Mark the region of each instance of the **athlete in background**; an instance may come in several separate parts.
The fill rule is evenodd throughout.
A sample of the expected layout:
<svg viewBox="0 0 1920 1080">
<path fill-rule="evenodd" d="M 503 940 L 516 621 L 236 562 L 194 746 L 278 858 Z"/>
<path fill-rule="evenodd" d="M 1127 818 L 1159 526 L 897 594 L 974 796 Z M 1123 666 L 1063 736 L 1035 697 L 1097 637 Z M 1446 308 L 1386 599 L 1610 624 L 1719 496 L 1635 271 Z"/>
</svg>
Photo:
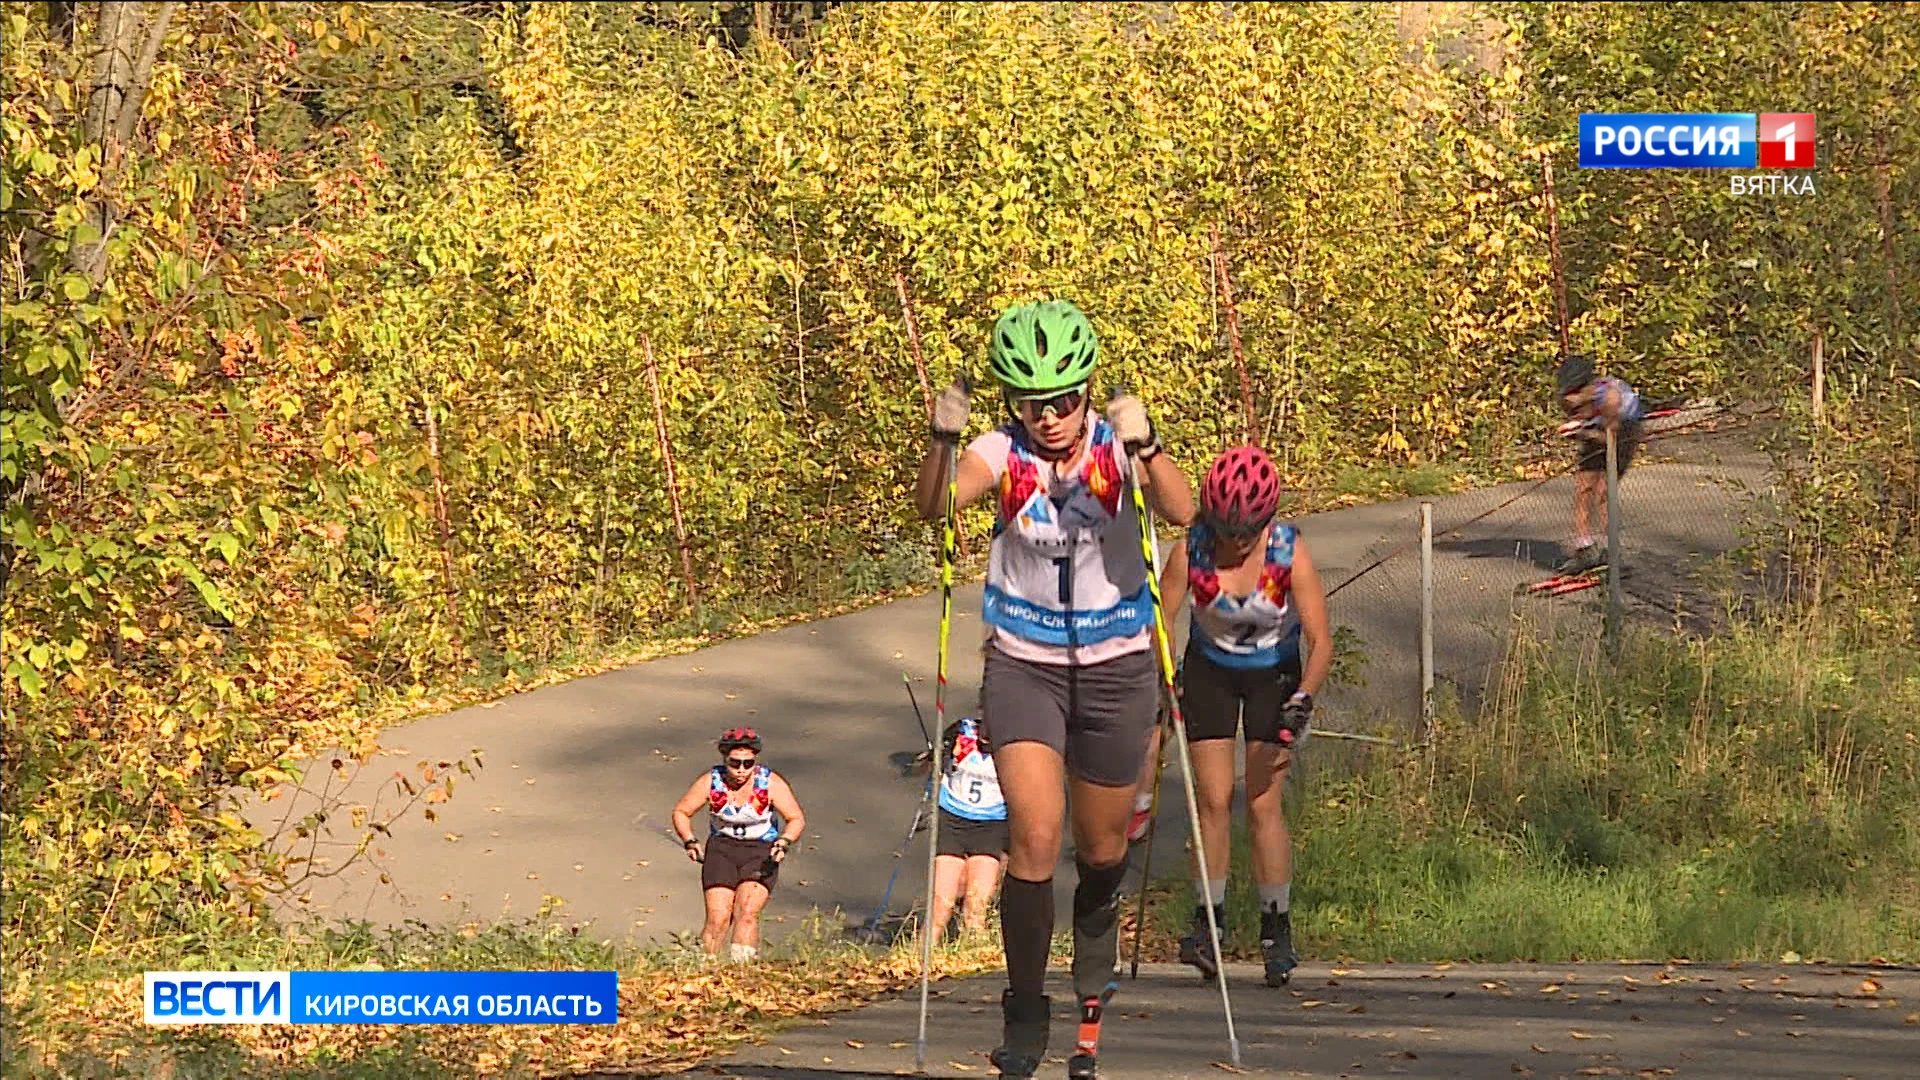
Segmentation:
<svg viewBox="0 0 1920 1080">
<path fill-rule="evenodd" d="M 1560 435 L 1577 439 L 1572 554 L 1555 570 L 1563 577 L 1591 572 L 1607 565 L 1612 554 L 1596 538 L 1604 538 L 1608 526 L 1605 496 L 1606 434 L 1610 429 L 1615 435 L 1618 476 L 1623 478 L 1642 439 L 1645 408 L 1638 394 L 1624 381 L 1610 376 L 1597 377 L 1590 359 L 1578 354 L 1567 357 L 1558 369 L 1557 384 L 1563 412 L 1571 418 L 1559 428 Z"/>
<path fill-rule="evenodd" d="M 1162 594 L 1170 618 L 1190 596 L 1193 614 L 1178 687 L 1197 787 L 1200 830 L 1211 878 L 1204 893 L 1196 871 L 1194 928 L 1180 943 L 1180 957 L 1210 978 L 1216 975 L 1203 896 L 1214 897 L 1214 921 L 1225 937 L 1235 738 L 1244 727 L 1246 791 L 1254 878 L 1261 907 L 1260 937 L 1268 985 L 1284 986 L 1297 962 L 1290 926 L 1291 842 L 1281 800 L 1285 777 L 1308 731 L 1313 699 L 1331 669 L 1332 649 L 1325 593 L 1299 530 L 1276 519 L 1281 481 L 1268 455 L 1253 446 L 1225 451 L 1211 466 L 1202 484 L 1200 518 L 1172 553 L 1162 575 Z"/>
<path fill-rule="evenodd" d="M 702 941 L 706 954 L 714 957 L 731 935 L 730 958 L 737 963 L 755 960 L 760 940 L 759 917 L 775 885 L 781 864 L 805 828 L 805 816 L 786 780 L 758 761 L 762 740 L 752 728 L 729 728 L 717 742 L 723 761 L 698 777 L 672 811 L 673 828 L 693 862 L 700 864 L 705 907 Z M 709 811 L 710 831 L 706 844 L 695 838 L 692 817 L 703 806 Z"/>
<path fill-rule="evenodd" d="M 997 891 L 1008 848 L 1007 806 L 998 781 L 991 747 L 977 718 L 965 717 L 950 725 L 943 737 L 944 751 L 948 756 L 945 778 L 938 796 L 939 843 L 935 861 L 934 890 L 931 924 L 935 929 L 937 943 L 945 934 L 956 904 L 963 895 L 962 924 L 967 934 L 985 932 L 987 911 Z"/>
</svg>

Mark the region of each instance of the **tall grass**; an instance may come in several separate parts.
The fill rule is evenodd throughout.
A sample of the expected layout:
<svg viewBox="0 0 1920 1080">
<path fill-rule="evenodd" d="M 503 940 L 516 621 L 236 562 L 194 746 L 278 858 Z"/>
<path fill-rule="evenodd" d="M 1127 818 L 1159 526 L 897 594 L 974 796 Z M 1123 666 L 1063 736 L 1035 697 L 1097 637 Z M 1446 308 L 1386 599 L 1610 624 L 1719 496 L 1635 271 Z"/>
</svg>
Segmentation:
<svg viewBox="0 0 1920 1080">
<path fill-rule="evenodd" d="M 1596 644 L 1516 626 L 1511 652 L 1479 716 L 1442 715 L 1432 750 L 1355 776 L 1315 776 L 1288 794 L 1296 847 L 1294 921 L 1303 955 L 1370 959 L 1805 958 L 1920 960 L 1920 649 L 1913 634 L 1913 612 L 1843 615 L 1752 616 L 1711 639 L 1687 639 L 1648 626 L 1628 632 L 1619 662 L 1606 663 Z M 1250 957 L 1258 918 L 1243 830 L 1237 835 L 1228 919 Z M 1156 938 L 1183 926 L 1192 911 L 1188 892 L 1176 883 L 1155 907 Z"/>
</svg>

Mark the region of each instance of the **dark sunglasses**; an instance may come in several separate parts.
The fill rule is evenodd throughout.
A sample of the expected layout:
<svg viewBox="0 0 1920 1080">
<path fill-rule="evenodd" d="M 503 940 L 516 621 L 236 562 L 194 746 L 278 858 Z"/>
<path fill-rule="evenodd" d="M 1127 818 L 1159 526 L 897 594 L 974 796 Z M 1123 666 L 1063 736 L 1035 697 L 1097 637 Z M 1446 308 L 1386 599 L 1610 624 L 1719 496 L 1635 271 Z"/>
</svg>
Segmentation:
<svg viewBox="0 0 1920 1080">
<path fill-rule="evenodd" d="M 729 757 L 724 761 L 728 767 L 736 769 L 749 769 L 755 766 L 757 762 L 757 758 L 737 758 Z"/>
<path fill-rule="evenodd" d="M 1030 422 L 1038 422 L 1049 410 L 1057 417 L 1066 417 L 1077 411 L 1086 400 L 1085 386 L 1050 395 L 1008 398 L 1009 407 Z"/>
</svg>

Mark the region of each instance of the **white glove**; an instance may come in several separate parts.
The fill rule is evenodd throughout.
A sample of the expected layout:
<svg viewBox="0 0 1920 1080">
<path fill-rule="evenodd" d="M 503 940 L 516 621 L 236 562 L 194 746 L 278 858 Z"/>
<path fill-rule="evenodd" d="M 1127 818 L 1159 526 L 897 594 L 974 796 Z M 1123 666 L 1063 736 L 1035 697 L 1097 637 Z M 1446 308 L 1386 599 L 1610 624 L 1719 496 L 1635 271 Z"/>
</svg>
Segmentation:
<svg viewBox="0 0 1920 1080">
<path fill-rule="evenodd" d="M 965 428 L 970 412 L 970 406 L 966 383 L 963 379 L 957 379 L 953 384 L 941 390 L 934 400 L 931 428 L 934 438 L 955 443 Z"/>
<path fill-rule="evenodd" d="M 1155 434 L 1143 403 L 1135 395 L 1123 394 L 1113 398 L 1108 402 L 1105 413 L 1117 436 L 1130 453 L 1137 453 L 1144 448 L 1156 445 Z"/>
</svg>

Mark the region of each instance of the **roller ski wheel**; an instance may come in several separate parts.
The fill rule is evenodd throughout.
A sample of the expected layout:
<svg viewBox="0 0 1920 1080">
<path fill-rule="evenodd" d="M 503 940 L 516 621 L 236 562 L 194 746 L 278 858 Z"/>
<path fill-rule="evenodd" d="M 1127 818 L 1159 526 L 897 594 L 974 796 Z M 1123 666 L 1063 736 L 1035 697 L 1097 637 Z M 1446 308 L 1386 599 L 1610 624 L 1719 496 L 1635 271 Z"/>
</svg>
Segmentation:
<svg viewBox="0 0 1920 1080">
<path fill-rule="evenodd" d="M 1265 912 L 1262 917 L 1261 942 L 1267 985 L 1278 988 L 1288 985 L 1293 970 L 1298 966 L 1299 958 L 1293 947 L 1289 913 Z"/>
<path fill-rule="evenodd" d="M 1031 1078 L 1045 1059 L 1049 1035 L 1050 1015 L 1050 998 L 1044 995 L 1017 996 L 1010 988 L 1002 996 L 1003 1026 L 1003 1043 L 989 1055 L 990 1063 L 1003 1077 Z"/>
<path fill-rule="evenodd" d="M 1093 1080 L 1098 1074 L 1098 1048 L 1104 1011 L 1117 989 L 1117 984 L 1110 984 L 1097 996 L 1088 996 L 1081 1001 L 1079 1023 L 1074 1055 L 1068 1061 L 1067 1074 L 1070 1080 Z"/>
</svg>

